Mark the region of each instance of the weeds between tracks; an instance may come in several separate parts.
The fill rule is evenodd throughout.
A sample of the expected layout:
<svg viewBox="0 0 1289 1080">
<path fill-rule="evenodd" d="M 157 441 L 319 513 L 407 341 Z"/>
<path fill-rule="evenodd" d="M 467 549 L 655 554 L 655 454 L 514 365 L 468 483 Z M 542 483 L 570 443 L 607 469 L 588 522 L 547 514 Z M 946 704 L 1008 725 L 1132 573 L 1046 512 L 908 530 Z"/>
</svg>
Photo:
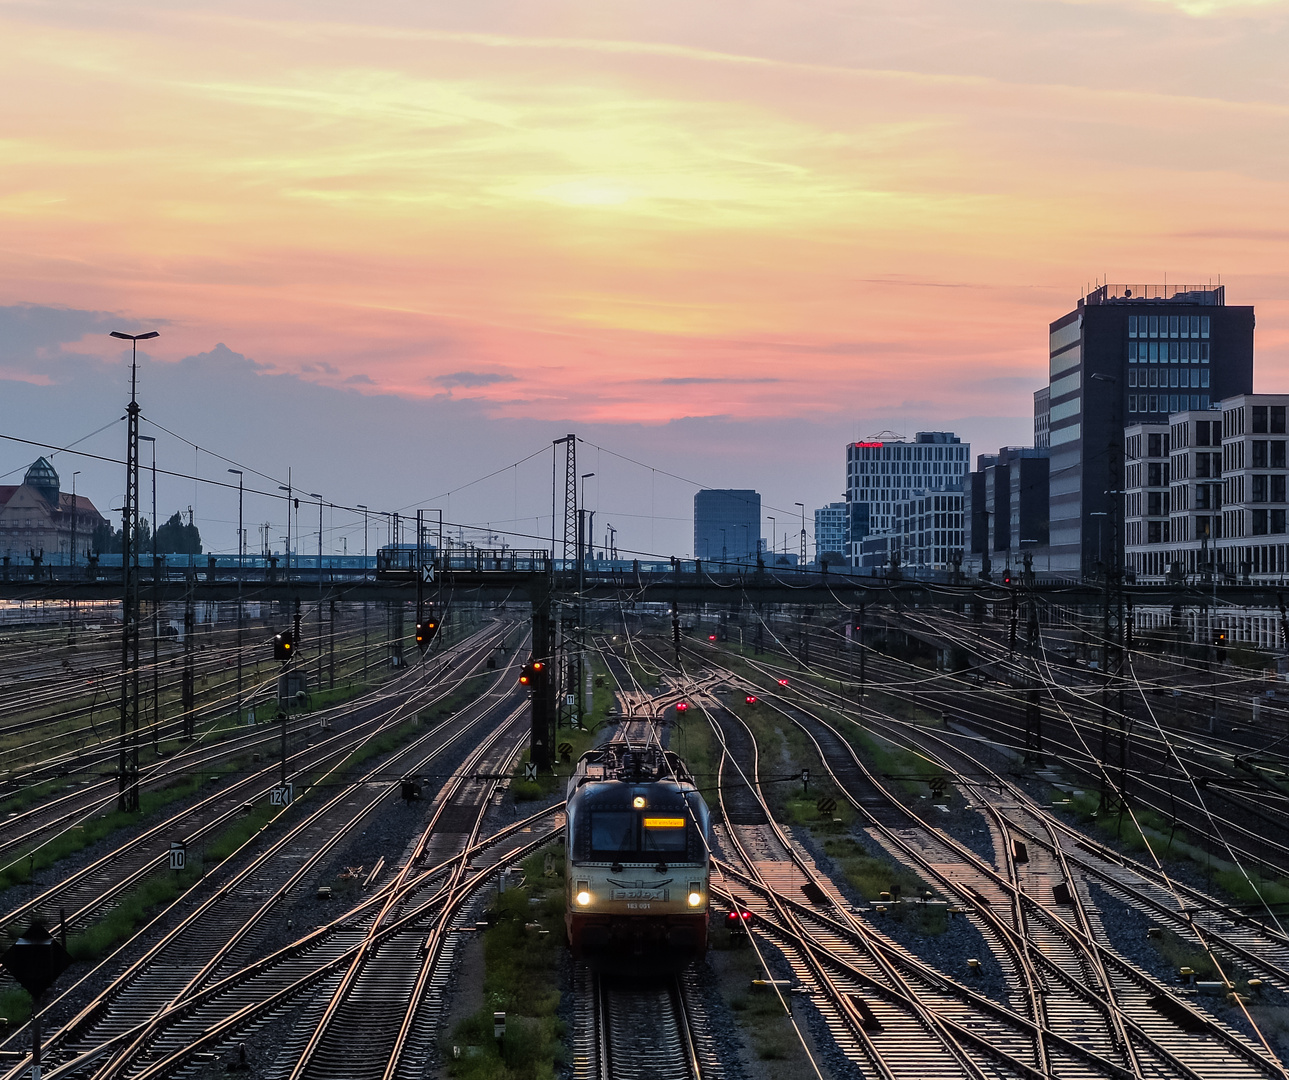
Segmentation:
<svg viewBox="0 0 1289 1080">
<path fill-rule="evenodd" d="M 450 1073 L 461 1080 L 551 1080 L 563 1055 L 564 1023 L 556 1016 L 560 1000 L 558 967 L 565 942 L 564 925 L 564 863 L 562 847 L 551 845 L 523 861 L 524 884 L 497 896 L 488 909 L 483 945 L 485 969 L 483 1007 L 455 1027 L 452 1042 L 462 1048 L 462 1058 L 450 1060 Z M 506 1012 L 506 1034 L 500 1042 L 493 1037 L 493 1012 Z M 545 874 L 549 858 L 551 874 Z"/>
</svg>

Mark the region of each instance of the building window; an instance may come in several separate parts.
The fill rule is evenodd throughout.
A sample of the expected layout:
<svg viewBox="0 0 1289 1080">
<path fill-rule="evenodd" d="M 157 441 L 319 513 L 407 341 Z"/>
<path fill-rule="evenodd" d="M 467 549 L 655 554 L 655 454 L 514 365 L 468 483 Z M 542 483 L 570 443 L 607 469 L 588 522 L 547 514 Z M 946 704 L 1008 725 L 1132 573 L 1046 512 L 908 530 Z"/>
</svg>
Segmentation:
<svg viewBox="0 0 1289 1080">
<path fill-rule="evenodd" d="M 1208 364 L 1210 360 L 1210 347 L 1208 343 L 1201 343 L 1200 348 L 1200 364 Z"/>
<path fill-rule="evenodd" d="M 1266 502 L 1268 493 L 1268 477 L 1265 475 L 1253 475 L 1251 478 L 1251 489 L 1250 502 Z"/>
<path fill-rule="evenodd" d="M 1281 434 L 1286 433 L 1286 406 L 1270 406 L 1270 433 Z"/>
<path fill-rule="evenodd" d="M 1286 531 L 1286 511 L 1282 509 L 1274 509 L 1270 511 L 1270 532 L 1274 534 L 1284 534 Z"/>
<path fill-rule="evenodd" d="M 1138 321 L 1137 316 L 1129 316 L 1128 325 L 1129 338 L 1135 338 L 1138 336 L 1137 329 Z"/>
<path fill-rule="evenodd" d="M 1269 502 L 1286 502 L 1286 479 L 1284 475 L 1273 475 L 1269 477 Z"/>
<path fill-rule="evenodd" d="M 1159 320 L 1157 316 L 1149 316 L 1149 336 L 1152 338 L 1158 338 L 1158 324 Z"/>
<path fill-rule="evenodd" d="M 1253 433 L 1267 433 L 1268 429 L 1268 411 L 1267 406 L 1255 406 L 1252 407 L 1252 424 L 1251 429 Z"/>
<path fill-rule="evenodd" d="M 1251 466 L 1254 468 L 1266 468 L 1268 460 L 1268 443 L 1264 440 L 1255 440 L 1252 444 Z"/>
<path fill-rule="evenodd" d="M 1128 409 L 1129 413 L 1137 413 L 1137 394 L 1128 394 Z"/>
<path fill-rule="evenodd" d="M 1169 336 L 1174 339 L 1178 337 L 1179 333 L 1179 316 L 1171 316 L 1169 320 L 1170 332 Z"/>
<path fill-rule="evenodd" d="M 1157 411 L 1157 395 L 1149 395 L 1148 406 L 1148 412 L 1153 413 Z"/>
<path fill-rule="evenodd" d="M 1207 340 L 1210 336 L 1210 316 L 1202 316 L 1200 319 L 1200 337 Z"/>
<path fill-rule="evenodd" d="M 1252 535 L 1267 535 L 1268 531 L 1268 511 L 1264 509 L 1252 510 L 1252 527 L 1251 531 Z"/>
</svg>

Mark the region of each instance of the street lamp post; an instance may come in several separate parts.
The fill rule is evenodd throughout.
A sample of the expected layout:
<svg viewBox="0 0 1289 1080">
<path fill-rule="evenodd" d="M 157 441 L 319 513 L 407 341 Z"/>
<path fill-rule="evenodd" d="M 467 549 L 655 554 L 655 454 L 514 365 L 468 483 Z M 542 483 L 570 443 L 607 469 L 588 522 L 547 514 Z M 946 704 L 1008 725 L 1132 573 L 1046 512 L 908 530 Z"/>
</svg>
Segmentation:
<svg viewBox="0 0 1289 1080">
<path fill-rule="evenodd" d="M 317 493 L 310 493 L 310 497 L 318 500 L 319 517 L 317 573 L 318 577 L 318 606 L 317 611 L 318 643 L 318 656 L 317 665 L 319 690 L 322 684 L 323 668 L 322 628 L 323 620 L 323 586 L 322 563 L 323 541 L 323 497 Z"/>
<path fill-rule="evenodd" d="M 585 681 L 584 662 L 584 634 L 585 610 L 583 597 L 586 556 L 586 546 L 583 535 L 589 531 L 584 528 L 585 520 L 585 481 L 596 475 L 593 471 L 581 475 L 582 487 L 580 505 L 578 512 L 578 574 L 579 578 L 577 618 L 578 652 L 575 670 L 577 682 L 576 689 L 578 705 L 578 723 L 585 714 L 584 685 Z"/>
<path fill-rule="evenodd" d="M 291 514 L 294 503 L 291 474 L 292 469 L 288 468 L 288 485 L 284 486 L 279 485 L 279 490 L 287 493 L 288 502 L 287 509 L 287 530 L 285 543 L 286 549 L 285 555 L 286 561 L 285 569 L 287 583 L 290 584 L 291 576 Z"/>
<path fill-rule="evenodd" d="M 237 652 L 236 723 L 240 726 L 242 719 L 243 669 L 243 628 L 244 624 L 242 594 L 244 571 L 243 512 L 244 479 L 242 470 L 229 468 L 227 472 L 238 476 L 239 490 L 238 537 L 238 569 L 237 630 Z"/>
<path fill-rule="evenodd" d="M 362 670 L 364 680 L 366 676 L 368 648 L 368 602 L 363 600 L 363 666 Z M 364 563 L 364 575 L 366 571 L 366 560 L 368 556 L 368 507 L 363 504 L 357 504 L 357 508 L 363 511 L 364 537 L 363 551 Z"/>
<path fill-rule="evenodd" d="M 152 587 L 152 722 L 154 733 L 159 732 L 159 628 L 160 616 L 157 520 L 156 447 L 156 438 L 139 435 L 140 440 L 149 442 L 152 448 L 151 469 L 151 486 L 152 506 L 151 539 L 153 568 Z"/>
<path fill-rule="evenodd" d="M 72 473 L 72 493 L 69 574 L 69 580 L 74 580 L 76 576 L 77 521 L 78 511 L 76 492 L 76 478 L 81 472 L 78 470 Z M 68 603 L 69 621 L 68 646 L 75 646 L 76 604 L 74 593 Z"/>
<path fill-rule="evenodd" d="M 118 784 L 121 810 L 133 811 L 139 810 L 138 767 L 138 668 L 139 656 L 138 495 L 139 406 L 137 400 L 137 341 L 158 338 L 159 333 L 155 331 L 134 335 L 113 331 L 110 336 L 132 342 L 131 397 L 127 410 L 127 483 L 122 525 L 123 623 Z"/>
</svg>

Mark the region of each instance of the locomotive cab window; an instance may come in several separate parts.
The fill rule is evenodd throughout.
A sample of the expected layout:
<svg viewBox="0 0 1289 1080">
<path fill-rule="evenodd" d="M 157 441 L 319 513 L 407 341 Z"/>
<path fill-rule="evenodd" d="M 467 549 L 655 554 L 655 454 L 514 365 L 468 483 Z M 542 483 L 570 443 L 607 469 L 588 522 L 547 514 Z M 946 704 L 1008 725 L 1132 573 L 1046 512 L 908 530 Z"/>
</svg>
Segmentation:
<svg viewBox="0 0 1289 1080">
<path fill-rule="evenodd" d="M 637 815 L 630 811 L 591 811 L 591 846 L 594 851 L 605 852 L 630 852 L 636 850 L 635 824 Z"/>
<path fill-rule="evenodd" d="M 643 817 L 642 842 L 642 850 L 650 852 L 684 852 L 687 848 L 686 819 L 684 816 L 647 816 Z"/>
</svg>

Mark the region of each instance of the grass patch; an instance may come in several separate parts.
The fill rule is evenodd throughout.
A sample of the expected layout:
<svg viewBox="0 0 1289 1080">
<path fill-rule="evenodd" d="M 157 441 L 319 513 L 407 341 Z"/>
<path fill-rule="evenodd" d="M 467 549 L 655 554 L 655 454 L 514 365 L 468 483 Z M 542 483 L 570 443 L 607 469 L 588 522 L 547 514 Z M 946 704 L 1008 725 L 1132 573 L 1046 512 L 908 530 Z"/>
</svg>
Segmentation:
<svg viewBox="0 0 1289 1080">
<path fill-rule="evenodd" d="M 556 745 L 558 759 L 552 771 L 539 771 L 537 781 L 523 780 L 524 765 L 531 760 L 531 748 L 525 749 L 513 768 L 510 792 L 516 802 L 544 799 L 564 791 L 581 755 L 592 745 L 595 737 L 593 730 L 585 728 L 574 728 L 560 727 L 557 732 Z M 567 753 L 558 753 L 561 746 L 567 746 Z"/>
<path fill-rule="evenodd" d="M 484 935 L 484 1007 L 457 1025 L 452 1041 L 465 1047 L 465 1057 L 449 1061 L 450 1074 L 462 1080 L 553 1080 L 562 1057 L 565 1027 L 556 1014 L 560 999 L 557 970 L 564 939 L 564 885 L 562 848 L 551 846 L 524 861 L 525 884 L 498 896 L 488 910 L 489 927 Z M 506 1011 L 506 1035 L 500 1044 L 493 1036 L 493 1011 Z M 547 852 L 552 856 L 552 876 L 544 875 Z"/>
<path fill-rule="evenodd" d="M 26 1022 L 30 1018 L 32 1001 L 30 995 L 24 990 L 19 987 L 12 987 L 0 992 L 0 1017 L 7 1021 L 11 1030 Z"/>
<path fill-rule="evenodd" d="M 760 1060 L 771 1061 L 795 1060 L 804 1064 L 804 1054 L 779 997 L 770 988 L 751 989 L 751 979 L 765 977 L 755 952 L 751 947 L 745 945 L 729 951 L 727 978 L 739 990 L 726 996 L 736 1023 L 745 1031 L 753 1051 Z"/>
<path fill-rule="evenodd" d="M 191 797 L 203 789 L 209 777 L 226 775 L 240 768 L 240 762 L 232 761 L 200 773 L 190 774 L 164 788 L 140 791 L 140 811 L 136 813 L 117 809 L 67 829 L 33 851 L 29 851 L 18 857 L 14 863 L 0 870 L 0 889 L 29 881 L 33 869 L 44 869 L 73 854 L 115 833 L 137 830 L 141 818 Z"/>
<path fill-rule="evenodd" d="M 870 902 L 880 903 L 881 893 L 898 891 L 905 901 L 888 906 L 887 916 L 902 922 L 912 930 L 925 934 L 939 934 L 948 930 L 947 913 L 943 904 L 929 905 L 909 901 L 930 887 L 922 878 L 909 868 L 885 858 L 870 855 L 850 836 L 827 837 L 823 842 L 824 851 L 836 864 L 849 884 Z"/>
</svg>

